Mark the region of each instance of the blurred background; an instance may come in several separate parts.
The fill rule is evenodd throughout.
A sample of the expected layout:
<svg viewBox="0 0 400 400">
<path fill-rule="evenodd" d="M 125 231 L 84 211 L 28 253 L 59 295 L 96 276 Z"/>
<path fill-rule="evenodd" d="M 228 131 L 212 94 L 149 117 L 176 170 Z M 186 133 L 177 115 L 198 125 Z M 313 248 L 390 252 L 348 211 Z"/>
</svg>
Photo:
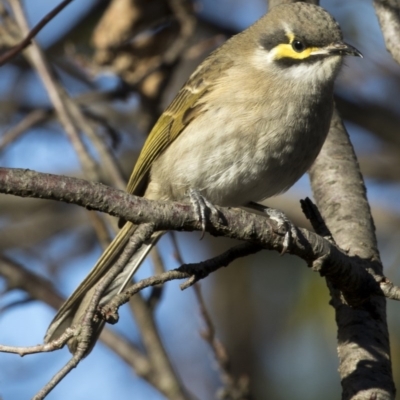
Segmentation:
<svg viewBox="0 0 400 400">
<path fill-rule="evenodd" d="M 122 189 L 151 126 L 199 62 L 231 35 L 245 28 L 265 13 L 268 7 L 265 0 L 199 0 L 195 2 L 170 0 L 86 0 L 72 2 L 39 33 L 37 40 L 52 71 L 56 88 L 73 118 L 80 145 L 86 155 L 79 154 L 71 135 L 60 122 L 49 95 L 49 83 L 32 55 L 20 56 L 0 69 L 0 165 L 93 179 Z M 341 392 L 336 351 L 336 328 L 325 280 L 308 270 L 304 262 L 295 257 L 264 251 L 238 261 L 201 282 L 203 298 L 219 338 L 229 354 L 232 377 L 248 385 L 254 398 L 284 400 L 339 399 Z M 60 301 L 59 296 L 68 296 L 92 267 L 115 228 L 115 221 L 78 207 L 59 203 L 0 195 L 0 344 L 26 346 L 40 343 Z M 337 83 L 337 105 L 352 139 L 367 186 L 386 274 L 394 283 L 399 283 L 400 161 L 400 68 L 387 53 L 371 1 L 324 0 L 320 2 L 340 23 L 346 40 L 363 52 L 364 59 L 348 58 Z M 181 381 L 198 399 L 213 399 L 223 385 L 217 363 L 209 345 L 201 336 L 205 326 L 193 288 L 181 292 L 178 282 L 169 282 L 163 289 L 151 309 L 166 350 Z M 49 395 L 48 399 L 165 399 L 158 390 L 135 374 L 130 364 L 108 346 L 100 342 L 90 355 Z M 0 353 L 0 399 L 29 399 L 69 360 L 69 352 L 65 349 L 53 353 L 21 357 Z M 163 267 L 169 269 L 179 266 L 177 248 L 184 262 L 196 262 L 221 253 L 233 245 L 232 241 L 207 237 L 199 242 L 200 233 L 181 234 L 163 236 L 158 246 L 159 260 L 154 255 L 139 272 L 138 278 L 146 277 Z M 281 209 L 298 225 L 309 227 L 301 213 L 299 200 L 311 194 L 307 177 L 303 177 L 289 192 L 266 203 Z M 146 345 L 128 306 L 123 306 L 119 323 L 113 329 L 145 355 Z M 1 1 L 0 49 L 4 51 L 23 37 L 10 12 L 9 2 Z M 397 355 L 400 343 L 400 321 L 397 304 L 388 303 L 388 314 L 395 381 L 400 386 L 400 367 Z M 56 5 L 52 0 L 21 1 L 31 28 Z M 143 298 L 155 297 L 153 291 L 146 291 Z"/>
</svg>

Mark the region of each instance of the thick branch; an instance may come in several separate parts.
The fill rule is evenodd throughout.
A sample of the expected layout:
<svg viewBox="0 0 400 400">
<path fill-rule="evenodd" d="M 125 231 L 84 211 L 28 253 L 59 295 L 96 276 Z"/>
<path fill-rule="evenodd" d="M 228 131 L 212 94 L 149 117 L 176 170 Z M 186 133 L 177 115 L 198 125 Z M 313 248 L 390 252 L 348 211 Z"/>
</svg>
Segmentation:
<svg viewBox="0 0 400 400">
<path fill-rule="evenodd" d="M 349 256 L 367 260 L 362 267 L 372 274 L 382 275 L 382 267 L 378 253 L 374 226 L 362 177 L 350 141 L 339 116 L 336 112 L 333 117 L 328 138 L 310 173 L 314 195 L 319 209 L 336 243 L 349 251 Z M 385 298 L 372 297 L 356 308 L 352 307 L 344 300 L 340 291 L 344 287 L 329 279 L 329 283 L 338 326 L 338 349 L 343 390 L 343 399 L 393 399 L 395 391 L 391 373 L 390 352 L 386 319 Z M 382 281 L 381 288 L 389 294 Z"/>
<path fill-rule="evenodd" d="M 387 49 L 391 54 L 394 59 L 400 64 L 400 47 L 398 37 L 400 30 L 400 5 L 398 0 L 374 0 L 374 5 L 375 9 L 385 41 Z"/>
<path fill-rule="evenodd" d="M 136 224 L 153 223 L 155 230 L 179 230 L 192 231 L 201 229 L 198 217 L 190 204 L 149 201 L 103 185 L 75 178 L 34 172 L 29 170 L 0 168 L 0 192 L 26 197 L 46 198 L 75 204 L 123 218 Z M 384 295 L 383 288 L 378 286 L 377 282 L 384 282 L 387 288 L 387 280 L 376 270 L 366 270 L 370 264 L 370 258 L 364 259 L 357 256 L 350 257 L 341 251 L 327 240 L 305 229 L 298 229 L 298 239 L 293 241 L 289 252 L 303 258 L 314 270 L 329 278 L 348 296 L 351 303 L 357 297 L 357 303 L 373 294 Z M 246 241 L 270 250 L 282 251 L 285 232 L 277 226 L 276 222 L 238 209 L 229 209 L 217 207 L 221 217 L 212 216 L 206 230 L 214 236 L 223 236 Z"/>
</svg>

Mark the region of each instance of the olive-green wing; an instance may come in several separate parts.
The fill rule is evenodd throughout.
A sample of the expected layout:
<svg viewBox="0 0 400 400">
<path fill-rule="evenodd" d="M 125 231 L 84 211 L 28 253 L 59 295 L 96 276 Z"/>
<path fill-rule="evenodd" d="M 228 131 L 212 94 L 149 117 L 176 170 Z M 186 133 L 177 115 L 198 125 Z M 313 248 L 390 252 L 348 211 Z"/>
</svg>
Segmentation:
<svg viewBox="0 0 400 400">
<path fill-rule="evenodd" d="M 190 121 L 186 121 L 185 114 L 194 108 L 196 103 L 200 97 L 204 94 L 207 89 L 205 86 L 200 90 L 193 92 L 191 87 L 185 85 L 180 91 L 169 107 L 163 113 L 153 128 L 149 135 L 139 156 L 127 186 L 127 192 L 139 195 L 143 195 L 148 174 L 152 164 L 155 160 L 179 135 L 184 129 Z"/>
<path fill-rule="evenodd" d="M 186 84 L 179 92 L 175 98 L 156 123 L 149 135 L 139 156 L 127 186 L 127 192 L 138 195 L 143 195 L 146 188 L 148 175 L 152 164 L 163 151 L 182 133 L 186 126 L 204 110 L 204 106 L 199 104 L 199 100 L 211 88 L 222 72 L 222 64 L 226 68 L 230 66 L 223 62 L 217 57 L 218 49 L 213 58 L 209 58 L 203 62 L 193 74 Z"/>
</svg>

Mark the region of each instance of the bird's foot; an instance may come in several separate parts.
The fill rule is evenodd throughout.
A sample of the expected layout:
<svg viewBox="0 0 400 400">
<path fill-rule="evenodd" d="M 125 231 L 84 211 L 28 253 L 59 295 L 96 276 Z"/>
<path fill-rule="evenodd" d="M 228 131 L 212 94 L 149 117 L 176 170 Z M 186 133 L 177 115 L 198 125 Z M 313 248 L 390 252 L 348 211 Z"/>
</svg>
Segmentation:
<svg viewBox="0 0 400 400">
<path fill-rule="evenodd" d="M 195 189 L 189 189 L 189 197 L 195 211 L 198 216 L 200 222 L 202 227 L 202 233 L 201 238 L 202 240 L 205 234 L 208 218 L 208 213 L 218 216 L 219 213 L 215 206 L 211 203 Z"/>
<path fill-rule="evenodd" d="M 281 255 L 285 254 L 290 248 L 294 240 L 298 238 L 297 234 L 297 230 L 295 226 L 286 216 L 282 211 L 267 207 L 264 209 L 264 213 L 271 219 L 277 222 L 279 229 L 284 227 L 285 233 L 283 243 L 283 247 L 281 253 Z"/>
<path fill-rule="evenodd" d="M 295 226 L 286 216 L 282 211 L 265 206 L 254 202 L 250 202 L 247 206 L 255 210 L 260 211 L 266 214 L 270 218 L 277 222 L 278 226 L 278 229 L 285 228 L 285 233 L 281 255 L 285 254 L 287 252 L 294 240 L 298 239 L 297 230 Z"/>
</svg>

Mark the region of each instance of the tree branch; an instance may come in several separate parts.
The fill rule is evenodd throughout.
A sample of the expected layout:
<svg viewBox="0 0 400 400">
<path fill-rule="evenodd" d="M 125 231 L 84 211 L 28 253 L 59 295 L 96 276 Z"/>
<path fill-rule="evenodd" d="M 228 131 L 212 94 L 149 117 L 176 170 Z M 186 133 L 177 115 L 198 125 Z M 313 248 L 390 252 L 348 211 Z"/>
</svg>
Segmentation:
<svg viewBox="0 0 400 400">
<path fill-rule="evenodd" d="M 67 136 L 76 152 L 81 164 L 83 170 L 88 179 L 95 180 L 97 176 L 96 167 L 96 163 L 89 153 L 81 137 L 65 101 L 64 89 L 57 81 L 54 75 L 51 67 L 48 63 L 42 51 L 34 40 L 31 47 L 27 51 L 28 58 L 32 65 L 37 71 L 47 91 L 61 124 L 65 130 Z M 29 34 L 29 27 L 22 7 L 19 0 L 9 0 L 11 6 L 14 13 L 15 18 L 20 29 L 23 34 Z"/>
<path fill-rule="evenodd" d="M 28 197 L 46 198 L 75 204 L 118 216 L 137 224 L 152 224 L 152 230 L 201 230 L 197 215 L 190 204 L 185 204 L 149 201 L 103 185 L 75 178 L 39 173 L 27 170 L 0 168 L 0 193 L 5 193 Z M 365 254 L 366 259 L 354 254 L 346 254 L 329 241 L 305 229 L 298 229 L 299 237 L 293 242 L 289 252 L 303 258 L 313 270 L 328 278 L 335 290 L 340 290 L 345 298 L 348 312 L 365 314 L 367 304 L 375 304 L 378 300 L 376 296 L 384 296 L 399 299 L 400 290 L 384 277 L 377 268 L 371 268 L 371 257 Z M 240 210 L 217 207 L 220 214 L 219 218 L 212 216 L 207 227 L 208 232 L 216 236 L 225 236 L 249 242 L 235 247 L 222 255 L 199 264 L 184 265 L 177 269 L 136 283 L 119 295 L 114 297 L 106 306 L 102 307 L 102 314 L 108 319 L 115 319 L 116 310 L 134 294 L 146 287 L 162 284 L 170 280 L 187 278 L 191 281 L 196 281 L 238 257 L 257 251 L 262 248 L 282 251 L 284 235 L 273 220 Z M 85 317 L 85 322 L 73 336 L 91 337 L 91 328 L 96 300 L 96 295 Z M 57 380 L 77 364 L 88 348 L 84 346 L 78 346 L 79 357 L 74 357 L 68 365 L 53 378 Z M 104 285 L 118 273 L 116 264 L 105 277 Z M 97 297 L 101 295 L 101 288 L 96 288 Z M 86 325 L 88 332 L 84 333 Z M 50 385 L 47 389 L 54 387 Z M 374 265 L 379 261 L 375 260 Z"/>
<path fill-rule="evenodd" d="M 30 45 L 32 40 L 45 26 L 49 22 L 69 4 L 74 0 L 65 0 L 62 2 L 50 12 L 43 17 L 36 25 L 26 36 L 22 42 L 10 49 L 5 53 L 0 56 L 0 66 L 1 66 L 8 62 L 17 55 L 28 46 Z"/>
<path fill-rule="evenodd" d="M 190 231 L 202 229 L 196 213 L 190 204 L 153 201 L 131 195 L 125 192 L 97 183 L 90 182 L 80 179 L 19 169 L 0 168 L 0 193 L 12 194 L 24 197 L 35 197 L 61 201 L 108 213 L 111 215 L 121 217 L 136 224 L 153 223 L 155 231 L 166 230 L 181 230 Z M 358 304 L 373 295 L 384 296 L 389 281 L 380 273 L 370 268 L 371 257 L 364 258 L 354 255 L 350 256 L 322 237 L 305 229 L 300 228 L 298 238 L 294 240 L 288 252 L 304 259 L 313 270 L 330 279 L 348 298 L 349 302 Z M 245 241 L 266 249 L 282 252 L 285 231 L 273 220 L 240 210 L 217 207 L 220 214 L 219 218 L 212 215 L 206 230 L 214 236 L 223 236 Z M 377 283 L 384 283 L 381 288 Z"/>
<path fill-rule="evenodd" d="M 364 184 L 353 149 L 344 126 L 336 111 L 332 119 L 330 132 L 321 152 L 310 173 L 313 191 L 319 210 L 337 245 L 346 249 L 350 258 L 364 260 L 360 267 L 373 276 L 380 276 L 379 282 L 382 294 L 392 298 L 394 292 L 385 287 L 385 280 L 382 276 L 382 265 L 379 258 L 374 226 L 367 199 Z M 339 370 L 342 381 L 344 400 L 373 398 L 386 399 L 393 399 L 395 390 L 391 370 L 389 339 L 386 321 L 386 299 L 373 296 L 354 307 L 351 298 L 351 293 L 345 294 L 342 285 L 335 279 L 327 278 L 332 298 L 331 304 L 335 309 L 338 328 L 338 350 L 340 365 Z"/>
<path fill-rule="evenodd" d="M 391 54 L 393 58 L 396 62 L 400 64 L 400 47 L 398 37 L 400 30 L 400 5 L 398 1 L 394 0 L 374 0 L 374 5 L 375 9 L 385 41 L 387 49 Z"/>
<path fill-rule="evenodd" d="M 21 265 L 10 259 L 5 257 L 0 257 L 0 275 L 6 279 L 8 288 L 25 290 L 32 299 L 41 301 L 57 309 L 59 308 L 65 299 L 57 294 L 50 282 L 26 269 Z M 128 366 L 134 370 L 136 374 L 144 379 L 161 392 L 160 381 L 160 374 L 156 374 L 155 370 L 156 366 L 152 364 L 147 356 L 132 343 L 114 331 L 106 328 L 101 333 L 100 340 L 118 355 Z M 54 351 L 64 346 L 69 339 L 75 335 L 77 328 L 72 328 L 58 339 L 50 344 L 26 347 L 0 346 L 0 351 L 18 354 L 22 356 L 40 352 Z"/>
</svg>

